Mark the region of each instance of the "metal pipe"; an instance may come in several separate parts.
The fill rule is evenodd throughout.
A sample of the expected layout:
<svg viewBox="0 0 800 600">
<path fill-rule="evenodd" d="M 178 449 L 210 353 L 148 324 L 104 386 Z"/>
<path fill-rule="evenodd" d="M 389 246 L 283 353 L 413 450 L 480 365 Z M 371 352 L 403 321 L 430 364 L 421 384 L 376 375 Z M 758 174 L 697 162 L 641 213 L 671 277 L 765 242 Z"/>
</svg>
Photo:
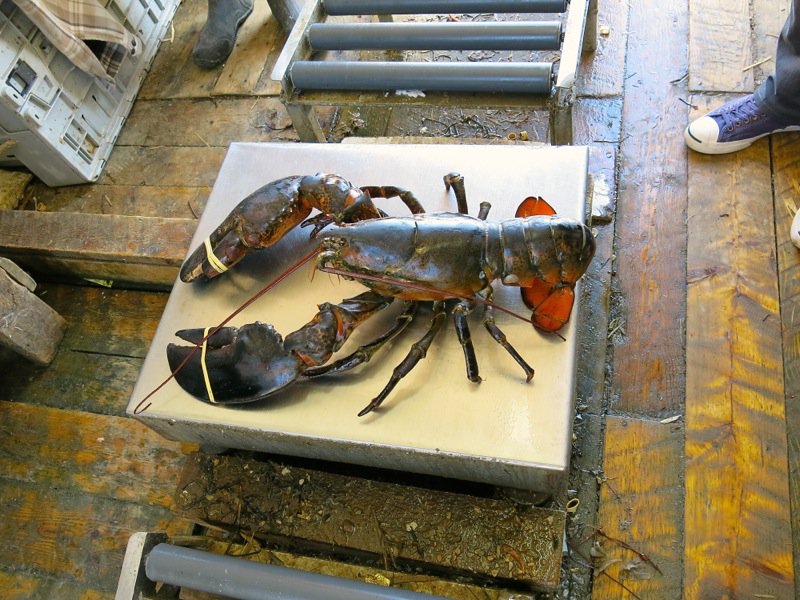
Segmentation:
<svg viewBox="0 0 800 600">
<path fill-rule="evenodd" d="M 149 580 L 243 600 L 435 600 L 436 597 L 409 591 L 330 576 L 307 572 L 161 543 L 151 550 L 146 560 L 145 571 Z"/>
<path fill-rule="evenodd" d="M 452 23 L 317 23 L 310 26 L 307 33 L 310 45 L 315 50 L 380 49 L 411 50 L 558 50 L 561 40 L 561 23 L 557 21 L 542 22 L 494 22 Z"/>
<path fill-rule="evenodd" d="M 295 61 L 290 68 L 290 77 L 295 88 L 302 90 L 411 90 L 465 92 L 518 93 L 549 95 L 551 89 L 552 63 L 446 63 L 329 61 Z"/>
<path fill-rule="evenodd" d="M 493 13 L 559 13 L 565 11 L 569 0 L 323 0 L 325 11 L 329 15 L 402 14 L 436 14 L 488 12 Z"/>
</svg>

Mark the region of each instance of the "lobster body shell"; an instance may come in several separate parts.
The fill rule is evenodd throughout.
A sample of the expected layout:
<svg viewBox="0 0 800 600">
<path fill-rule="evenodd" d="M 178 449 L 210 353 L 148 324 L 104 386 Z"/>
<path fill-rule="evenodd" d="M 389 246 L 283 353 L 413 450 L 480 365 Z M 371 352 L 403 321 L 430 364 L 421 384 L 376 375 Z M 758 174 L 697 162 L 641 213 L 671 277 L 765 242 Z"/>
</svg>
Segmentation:
<svg viewBox="0 0 800 600">
<path fill-rule="evenodd" d="M 406 300 L 431 301 L 472 296 L 486 290 L 493 280 L 499 279 L 508 285 L 526 286 L 539 279 L 573 286 L 585 270 L 594 253 L 594 239 L 588 227 L 575 220 L 552 216 L 519 218 L 493 222 L 455 213 L 433 213 L 408 217 L 376 219 L 339 226 L 323 239 L 319 264 L 349 273 L 380 294 Z M 372 279 L 359 279 L 365 274 Z"/>
</svg>

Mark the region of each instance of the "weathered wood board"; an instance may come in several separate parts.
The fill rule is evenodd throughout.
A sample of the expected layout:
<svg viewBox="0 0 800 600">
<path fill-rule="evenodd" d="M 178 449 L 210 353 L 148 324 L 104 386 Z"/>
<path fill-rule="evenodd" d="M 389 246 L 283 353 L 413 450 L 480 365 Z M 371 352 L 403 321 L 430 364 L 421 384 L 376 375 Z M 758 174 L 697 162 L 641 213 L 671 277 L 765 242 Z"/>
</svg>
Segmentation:
<svg viewBox="0 0 800 600">
<path fill-rule="evenodd" d="M 780 136 L 774 136 L 771 142 L 774 176 L 774 204 L 779 280 L 780 310 L 782 325 L 785 416 L 787 432 L 789 471 L 789 487 L 794 558 L 795 589 L 800 591 L 800 404 L 798 400 L 800 396 L 800 251 L 790 242 L 789 233 L 794 216 L 800 208 L 800 134 L 785 134 Z"/>
<path fill-rule="evenodd" d="M 661 423 L 657 421 L 608 416 L 606 420 L 605 439 L 606 449 L 597 522 L 602 534 L 587 530 L 586 535 L 595 542 L 596 566 L 592 596 L 597 599 L 616 598 L 681 598 L 682 563 L 681 552 L 683 539 L 681 502 L 682 491 L 679 465 L 675 464 L 674 457 L 681 454 L 683 442 L 683 428 L 681 423 Z"/>
<path fill-rule="evenodd" d="M 777 598 L 792 598 L 794 593 L 788 476 L 784 383 L 781 346 L 775 342 L 781 338 L 770 163 L 767 139 L 726 158 L 691 155 L 688 165 L 689 192 L 687 270 L 685 577 L 685 597 L 698 598 L 767 594 Z"/>
<path fill-rule="evenodd" d="M 730 0 L 723 3 L 713 0 L 692 0 L 689 4 L 690 23 L 689 28 L 689 89 L 693 91 L 716 92 L 751 92 L 754 87 L 752 70 L 747 67 L 753 63 L 750 0 Z"/>
<path fill-rule="evenodd" d="M 614 363 L 613 396 L 610 409 L 615 412 L 652 416 L 672 416 L 683 404 L 684 361 L 682 324 L 685 310 L 685 215 L 686 205 L 685 150 L 680 141 L 686 120 L 679 82 L 686 72 L 685 49 L 681 44 L 656 44 L 653 40 L 680 39 L 686 36 L 687 14 L 685 4 L 645 2 L 631 4 L 629 29 L 638 33 L 629 37 L 628 62 L 638 66 L 626 80 L 623 112 L 624 134 L 620 149 L 621 170 L 616 219 L 616 290 L 612 297 L 611 318 L 621 325 L 612 336 Z"/>
<path fill-rule="evenodd" d="M 10 258 L 35 273 L 47 273 L 64 278 L 96 279 L 170 287 L 185 256 L 197 223 L 194 219 L 167 219 L 137 216 L 27 211 L 0 211 L 0 255 Z"/>
<path fill-rule="evenodd" d="M 114 592 L 128 536 L 136 530 L 162 529 L 171 533 L 188 534 L 192 525 L 171 512 L 174 485 L 184 464 L 185 453 L 192 447 L 166 442 L 147 429 L 128 419 L 103 417 L 92 414 L 0 401 L 0 501 L 4 508 L 0 529 L 4 542 L 0 548 L 0 581 L 6 597 L 103 598 Z"/>
</svg>

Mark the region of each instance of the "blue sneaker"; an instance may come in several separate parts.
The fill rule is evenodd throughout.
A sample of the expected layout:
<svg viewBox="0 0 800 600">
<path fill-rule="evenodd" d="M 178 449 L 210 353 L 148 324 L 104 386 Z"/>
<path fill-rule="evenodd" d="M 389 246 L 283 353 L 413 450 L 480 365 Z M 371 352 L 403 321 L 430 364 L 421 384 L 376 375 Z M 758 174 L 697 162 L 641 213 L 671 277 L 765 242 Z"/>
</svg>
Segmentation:
<svg viewBox="0 0 800 600">
<path fill-rule="evenodd" d="M 692 122 L 684 131 L 684 140 L 688 147 L 698 152 L 706 154 L 724 154 L 739 151 L 749 146 L 755 141 L 772 133 L 791 131 L 800 131 L 800 126 L 782 122 L 767 114 L 752 95 L 731 101 Z"/>
</svg>

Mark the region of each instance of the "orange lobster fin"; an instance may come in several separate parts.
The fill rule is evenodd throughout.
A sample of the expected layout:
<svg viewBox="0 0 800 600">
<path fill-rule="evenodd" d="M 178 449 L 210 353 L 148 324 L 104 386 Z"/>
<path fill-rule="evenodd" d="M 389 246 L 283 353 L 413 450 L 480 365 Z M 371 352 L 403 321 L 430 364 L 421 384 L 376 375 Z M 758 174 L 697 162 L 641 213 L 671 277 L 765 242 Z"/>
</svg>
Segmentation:
<svg viewBox="0 0 800 600">
<path fill-rule="evenodd" d="M 523 200 L 517 209 L 514 217 L 520 218 L 532 216 L 544 216 L 555 215 L 556 213 L 555 209 L 547 202 L 543 198 L 530 196 Z"/>
<path fill-rule="evenodd" d="M 533 311 L 531 319 L 534 326 L 540 329 L 551 332 L 557 331 L 566 324 L 569 319 L 574 301 L 574 290 L 569 287 L 555 287 L 542 280 L 537 280 L 532 286 L 521 288 L 522 300 Z"/>
</svg>

